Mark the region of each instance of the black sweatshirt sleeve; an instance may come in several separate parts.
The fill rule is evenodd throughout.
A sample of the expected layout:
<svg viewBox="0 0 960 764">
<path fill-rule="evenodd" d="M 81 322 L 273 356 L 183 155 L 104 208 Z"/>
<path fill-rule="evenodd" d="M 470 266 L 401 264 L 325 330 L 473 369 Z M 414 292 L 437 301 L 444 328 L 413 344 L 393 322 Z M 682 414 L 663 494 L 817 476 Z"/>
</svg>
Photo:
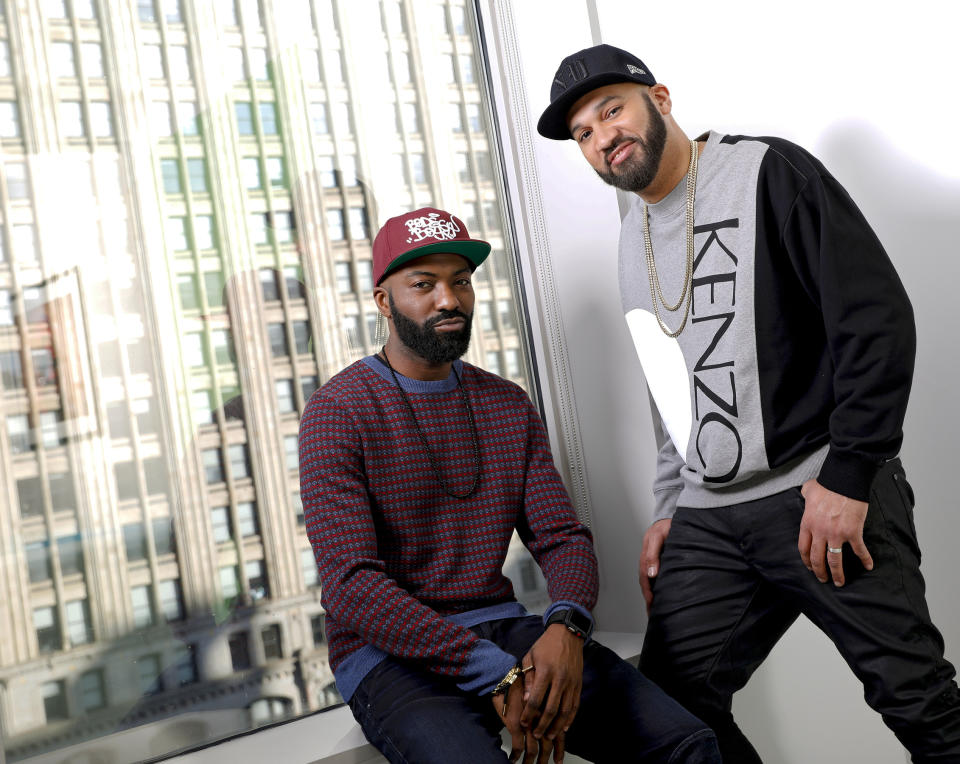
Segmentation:
<svg viewBox="0 0 960 764">
<path fill-rule="evenodd" d="M 797 369 L 799 380 L 807 389 L 796 389 L 792 398 L 801 409 L 820 408 L 828 424 L 830 450 L 817 480 L 827 488 L 856 500 L 868 500 L 870 485 L 881 464 L 898 453 L 912 378 L 916 340 L 912 308 L 902 284 L 881 243 L 847 192 L 816 159 L 792 144 L 777 141 L 764 159 L 762 190 L 778 211 L 766 211 L 767 241 L 772 244 L 774 223 L 779 233 L 780 252 L 786 253 L 797 289 L 780 288 L 778 311 L 793 311 L 780 325 L 806 337 L 793 345 L 806 369 Z"/>
</svg>

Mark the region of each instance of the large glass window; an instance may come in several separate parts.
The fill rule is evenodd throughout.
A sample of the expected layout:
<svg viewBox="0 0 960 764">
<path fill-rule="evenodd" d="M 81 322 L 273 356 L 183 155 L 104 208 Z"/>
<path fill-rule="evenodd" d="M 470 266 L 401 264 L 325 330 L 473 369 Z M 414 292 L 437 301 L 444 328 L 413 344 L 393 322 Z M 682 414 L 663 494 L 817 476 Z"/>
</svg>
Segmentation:
<svg viewBox="0 0 960 764">
<path fill-rule="evenodd" d="M 16 596 L 0 597 L 0 642 L 2 759 L 143 760 L 246 731 L 259 720 L 313 712 L 338 700 L 327 658 L 316 561 L 307 541 L 298 480 L 298 418 L 307 399 L 337 371 L 378 348 L 372 274 L 372 240 L 384 218 L 427 204 L 450 209 L 495 247 L 474 281 L 478 302 L 490 306 L 476 323 L 467 361 L 484 367 L 489 350 L 510 377 L 532 390 L 506 221 L 484 214 L 505 197 L 495 183 L 496 139 L 487 126 L 483 66 L 469 4 L 389 0 L 355 3 L 344 0 L 44 0 L 38 3 L 0 1 L 0 405 L 1 527 L 8 529 L 0 559 Z M 231 677 L 232 672 L 260 672 L 268 659 L 277 678 L 266 685 Z M 163 733 L 179 716 L 188 721 L 175 736 Z"/>
</svg>

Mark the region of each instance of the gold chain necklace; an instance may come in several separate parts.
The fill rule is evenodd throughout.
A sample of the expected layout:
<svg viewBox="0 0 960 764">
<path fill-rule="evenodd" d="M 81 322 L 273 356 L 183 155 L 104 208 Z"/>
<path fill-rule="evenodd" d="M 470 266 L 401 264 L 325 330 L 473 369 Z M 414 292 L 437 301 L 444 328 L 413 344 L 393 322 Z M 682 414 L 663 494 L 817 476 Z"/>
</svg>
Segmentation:
<svg viewBox="0 0 960 764">
<path fill-rule="evenodd" d="M 698 160 L 698 149 L 696 141 L 690 140 L 691 156 L 687 174 L 686 191 L 686 267 L 682 292 L 676 304 L 669 305 L 663 295 L 658 277 L 649 228 L 648 206 L 644 203 L 643 216 L 643 232 L 649 281 L 655 316 L 662 331 L 669 337 L 677 337 L 685 327 L 689 313 L 692 296 L 692 278 L 694 258 L 694 205 Z M 679 326 L 674 332 L 667 326 L 660 314 L 660 305 L 667 311 L 674 312 L 684 305 L 683 317 Z"/>
</svg>

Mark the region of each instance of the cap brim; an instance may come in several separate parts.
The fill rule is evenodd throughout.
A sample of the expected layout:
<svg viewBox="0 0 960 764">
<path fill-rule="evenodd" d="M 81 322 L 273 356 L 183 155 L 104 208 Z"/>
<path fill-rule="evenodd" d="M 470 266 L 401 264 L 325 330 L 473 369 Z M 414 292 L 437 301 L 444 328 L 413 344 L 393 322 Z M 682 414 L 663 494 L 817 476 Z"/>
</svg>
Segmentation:
<svg viewBox="0 0 960 764">
<path fill-rule="evenodd" d="M 604 72 L 583 80 L 567 90 L 544 110 L 537 124 L 537 131 L 544 137 L 555 140 L 573 139 L 567 124 L 567 116 L 574 103 L 587 93 L 602 86 L 622 82 L 635 82 L 640 85 L 648 83 L 618 72 Z"/>
<path fill-rule="evenodd" d="M 428 244 L 409 251 L 398 257 L 393 261 L 377 282 L 377 286 L 389 275 L 412 260 L 434 253 L 450 253 L 462 256 L 467 260 L 473 271 L 488 257 L 492 246 L 487 242 L 480 240 L 465 240 L 461 239 Z"/>
</svg>

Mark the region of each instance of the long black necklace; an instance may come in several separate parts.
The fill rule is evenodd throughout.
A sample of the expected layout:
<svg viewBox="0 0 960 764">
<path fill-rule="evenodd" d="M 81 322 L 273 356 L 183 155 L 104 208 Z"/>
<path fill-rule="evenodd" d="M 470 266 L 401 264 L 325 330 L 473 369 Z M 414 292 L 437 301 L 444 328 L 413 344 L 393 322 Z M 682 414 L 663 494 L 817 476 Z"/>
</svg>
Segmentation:
<svg viewBox="0 0 960 764">
<path fill-rule="evenodd" d="M 476 491 L 479 480 L 481 466 L 478 433 L 469 399 L 455 366 L 451 366 L 457 381 L 459 390 L 463 399 L 471 429 L 472 441 L 476 466 L 473 480 L 469 489 L 464 493 L 454 493 L 444 481 L 437 463 L 417 419 L 413 408 L 391 364 L 383 345 L 381 352 L 413 420 L 418 435 L 427 454 L 434 473 L 445 493 L 453 498 L 460 499 L 468 498 Z"/>
</svg>

